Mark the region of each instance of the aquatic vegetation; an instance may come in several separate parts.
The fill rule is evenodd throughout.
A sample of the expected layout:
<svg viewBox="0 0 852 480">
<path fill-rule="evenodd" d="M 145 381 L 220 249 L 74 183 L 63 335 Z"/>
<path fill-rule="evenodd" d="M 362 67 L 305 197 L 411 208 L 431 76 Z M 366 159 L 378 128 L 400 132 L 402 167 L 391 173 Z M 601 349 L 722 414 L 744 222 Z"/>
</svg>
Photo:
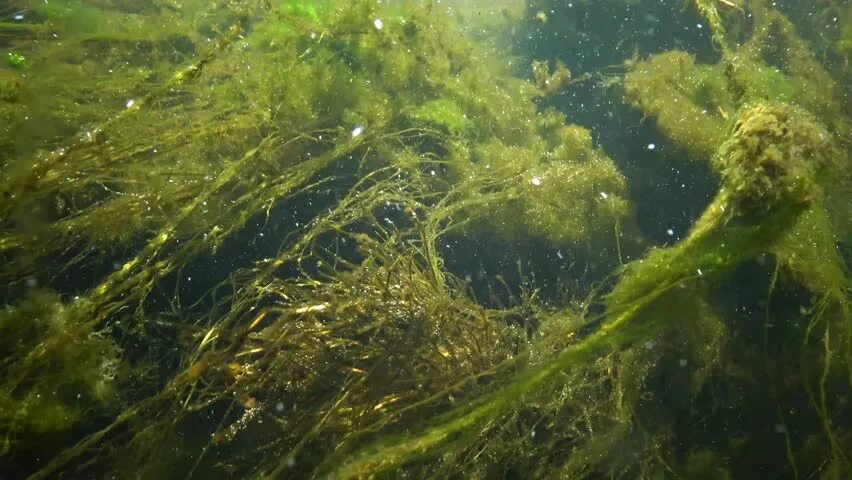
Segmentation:
<svg viewBox="0 0 852 480">
<path fill-rule="evenodd" d="M 625 94 L 636 107 L 657 120 L 659 129 L 697 159 L 708 159 L 726 124 L 718 118 L 726 119 L 736 110 L 759 102 L 774 101 L 799 105 L 820 116 L 833 132 L 844 136 L 848 130 L 847 121 L 840 112 L 841 103 L 836 91 L 836 82 L 817 61 L 802 39 L 798 37 L 792 24 L 782 14 L 759 1 L 750 3 L 748 9 L 754 19 L 753 32 L 742 44 L 728 47 L 727 42 L 714 36 L 717 43 L 725 46 L 720 63 L 713 65 L 696 65 L 693 57 L 683 52 L 671 51 L 651 56 L 648 61 L 637 63 L 625 77 Z M 714 35 L 725 30 L 721 20 L 711 15 L 715 20 L 710 22 Z M 714 2 L 697 2 L 703 13 L 706 8 L 715 11 Z"/>
<path fill-rule="evenodd" d="M 0 429 L 2 436 L 0 456 L 16 451 L 35 451 L 45 443 L 67 436 L 73 427 L 88 419 L 113 412 L 117 404 L 115 379 L 119 372 L 119 349 L 106 334 L 96 332 L 88 322 L 86 306 L 81 303 L 66 305 L 50 292 L 33 290 L 18 305 L 0 310 L 0 357 L 3 367 L 0 394 Z"/>
<path fill-rule="evenodd" d="M 652 56 L 648 62 L 639 62 L 625 77 L 624 91 L 627 98 L 646 115 L 656 119 L 658 128 L 677 145 L 687 151 L 691 157 L 700 161 L 708 161 L 727 132 L 729 119 L 736 109 L 721 67 L 696 65 L 693 55 L 679 51 L 670 51 Z"/>
<path fill-rule="evenodd" d="M 24 56 L 20 54 L 12 52 L 8 52 L 6 59 L 7 63 L 10 67 L 17 68 L 23 68 L 26 64 L 26 60 Z"/>
<path fill-rule="evenodd" d="M 0 39 L 26 58 L 26 68 L 0 68 L 0 274 L 4 304 L 0 315 L 0 470 L 35 479 L 62 477 L 356 478 L 391 475 L 450 478 L 737 478 L 768 457 L 767 476 L 844 478 L 852 473 L 847 395 L 852 376 L 852 318 L 849 306 L 848 117 L 839 100 L 837 70 L 823 67 L 792 21 L 764 1 L 697 1 L 669 13 L 707 20 L 706 35 L 643 59 L 636 47 L 613 42 L 595 53 L 636 51 L 625 67 L 586 72 L 578 59 L 496 51 L 503 40 L 550 29 L 568 14 L 556 2 L 506 3 L 476 24 L 484 9 L 464 6 L 460 16 L 439 2 L 322 1 L 17 2 L 12 6 L 27 15 L 15 29 L 0 24 Z M 631 156 L 636 144 L 614 149 L 603 124 L 662 133 L 652 140 L 671 157 L 682 153 L 704 164 L 715 193 L 684 235 L 669 228 L 665 243 L 636 226 Z M 569 13 L 579 26 L 590 10 L 657 25 L 659 9 L 637 14 L 641 2 L 578 2 Z M 562 31 L 571 46 L 588 41 L 581 28 Z M 580 113 L 559 103 L 576 97 L 595 106 Z M 518 18 L 527 23 L 510 32 L 482 32 L 485 26 L 514 26 Z"/>
<path fill-rule="evenodd" d="M 561 126 L 551 133 L 547 140 L 553 147 L 548 151 L 545 143 L 526 146 L 508 146 L 495 141 L 475 153 L 482 159 L 477 163 L 479 175 L 487 175 L 491 172 L 513 171 L 518 179 L 503 192 L 503 197 L 482 207 L 487 211 L 481 213 L 485 229 L 498 232 L 501 237 L 518 238 L 533 236 L 545 239 L 556 247 L 567 247 L 581 253 L 585 247 L 598 251 L 616 242 L 619 224 L 623 225 L 629 215 L 630 207 L 626 199 L 626 187 L 624 178 L 609 158 L 601 151 L 593 146 L 589 132 L 579 126 Z"/>
<path fill-rule="evenodd" d="M 557 62 L 552 73 L 546 61 L 534 61 L 532 64 L 532 70 L 536 85 L 541 92 L 541 94 L 545 96 L 554 94 L 565 88 L 571 80 L 572 74 L 562 62 Z"/>
<path fill-rule="evenodd" d="M 757 1 L 751 8 L 755 18 L 754 33 L 730 62 L 732 89 L 740 94 L 740 102 L 745 103 L 759 99 L 793 102 L 820 116 L 825 124 L 834 131 L 844 136 L 846 120 L 841 119 L 840 110 L 842 103 L 838 100 L 837 83 L 817 60 L 804 41 L 797 35 L 795 27 L 784 15 Z"/>
<path fill-rule="evenodd" d="M 282 10 L 290 14 L 297 16 L 314 23 L 318 24 L 321 22 L 316 3 L 310 1 L 304 2 L 294 1 L 296 2 L 282 2 Z"/>
<path fill-rule="evenodd" d="M 849 27 L 849 23 L 845 23 L 842 30 L 842 34 L 841 39 L 837 42 L 836 46 L 838 53 L 848 62 L 849 57 L 852 57 L 852 27 Z"/>
<path fill-rule="evenodd" d="M 471 123 L 458 105 L 450 99 L 443 98 L 429 101 L 413 110 L 410 116 L 416 122 L 422 123 L 426 126 L 432 126 L 445 129 L 448 134 L 455 135 L 461 135 L 471 127 Z"/>
<path fill-rule="evenodd" d="M 362 449 L 362 453 L 342 462 L 342 466 L 333 470 L 334 475 L 350 479 L 396 467 L 405 462 L 436 454 L 434 450 L 457 449 L 474 440 L 464 432 L 479 429 L 503 416 L 523 396 L 550 382 L 554 376 L 591 360 L 610 349 L 617 351 L 639 339 L 652 337 L 666 328 L 670 310 L 685 311 L 682 303 L 692 288 L 702 291 L 727 275 L 741 263 L 756 255 L 792 225 L 813 200 L 816 186 L 808 172 L 811 168 L 809 155 L 799 155 L 802 148 L 812 149 L 818 160 L 831 153 L 809 135 L 786 137 L 784 132 L 796 131 L 792 127 L 804 121 L 804 128 L 815 128 L 805 114 L 786 107 L 760 106 L 742 114 L 732 135 L 714 157 L 723 180 L 720 192 L 685 240 L 674 247 L 654 251 L 642 259 L 628 265 L 619 282 L 606 299 L 607 311 L 599 329 L 565 348 L 546 364 L 518 374 L 516 379 L 501 389 L 456 410 L 415 434 L 392 438 Z M 756 212 L 752 198 L 756 196 L 764 201 Z M 585 457 L 580 446 L 572 455 Z"/>
</svg>

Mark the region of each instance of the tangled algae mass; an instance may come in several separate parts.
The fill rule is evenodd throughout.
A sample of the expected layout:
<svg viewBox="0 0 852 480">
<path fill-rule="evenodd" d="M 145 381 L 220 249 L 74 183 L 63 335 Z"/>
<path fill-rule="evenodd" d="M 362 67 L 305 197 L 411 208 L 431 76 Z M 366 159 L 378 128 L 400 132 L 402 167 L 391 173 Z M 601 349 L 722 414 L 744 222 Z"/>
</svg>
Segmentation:
<svg viewBox="0 0 852 480">
<path fill-rule="evenodd" d="M 852 479 L 852 325 L 849 271 L 852 254 L 849 99 L 852 8 L 845 0 L 685 0 L 474 2 L 345 0 L 11 0 L 0 6 L 0 462 L 1 478 L 453 478 Z"/>
</svg>

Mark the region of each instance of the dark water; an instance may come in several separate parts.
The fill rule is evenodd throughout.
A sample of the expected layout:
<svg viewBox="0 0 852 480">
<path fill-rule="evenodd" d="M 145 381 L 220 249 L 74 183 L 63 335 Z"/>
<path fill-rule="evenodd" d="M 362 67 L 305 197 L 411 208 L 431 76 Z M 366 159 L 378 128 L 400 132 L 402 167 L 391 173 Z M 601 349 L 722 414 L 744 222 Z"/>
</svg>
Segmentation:
<svg viewBox="0 0 852 480">
<path fill-rule="evenodd" d="M 849 303 L 850 230 L 849 99 L 852 6 L 845 0 L 545 1 L 239 1 L 20 0 L 0 2 L 0 343 L 0 478 L 719 478 L 840 479 L 852 477 L 852 320 Z"/>
</svg>

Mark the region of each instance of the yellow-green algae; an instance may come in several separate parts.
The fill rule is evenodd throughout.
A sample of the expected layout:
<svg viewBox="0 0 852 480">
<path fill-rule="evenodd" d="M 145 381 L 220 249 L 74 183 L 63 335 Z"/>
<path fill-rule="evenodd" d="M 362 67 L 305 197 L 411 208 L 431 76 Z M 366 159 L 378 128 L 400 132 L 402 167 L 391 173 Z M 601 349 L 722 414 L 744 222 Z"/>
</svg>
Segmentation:
<svg viewBox="0 0 852 480">
<path fill-rule="evenodd" d="M 738 265 L 761 252 L 789 228 L 812 202 L 818 188 L 813 179 L 811 155 L 800 155 L 802 149 L 811 150 L 814 160 L 823 160 L 831 152 L 806 133 L 820 127 L 803 112 L 784 106 L 759 106 L 743 113 L 732 134 L 714 158 L 722 180 L 720 192 L 684 240 L 674 247 L 653 251 L 644 258 L 627 265 L 618 284 L 606 298 L 607 310 L 601 325 L 594 333 L 565 348 L 548 364 L 521 372 L 506 386 L 466 406 L 458 408 L 419 432 L 381 441 L 350 458 L 343 456 L 338 467 L 331 467 L 332 475 L 342 478 L 355 478 L 397 467 L 406 462 L 472 441 L 466 434 L 500 418 L 529 392 L 547 384 L 554 376 L 579 364 L 590 362 L 607 351 L 618 350 L 667 328 L 668 311 L 685 312 L 680 306 L 682 295 L 692 295 L 723 279 Z M 799 136 L 793 126 L 803 127 L 806 134 Z"/>
<path fill-rule="evenodd" d="M 761 102 L 772 101 L 789 103 L 800 106 L 819 116 L 831 131 L 845 139 L 849 130 L 848 120 L 841 113 L 842 105 L 837 82 L 816 59 L 814 54 L 797 34 L 794 25 L 779 12 L 760 0 L 749 2 L 746 9 L 739 9 L 732 15 L 748 15 L 753 21 L 752 32 L 743 43 L 725 40 L 723 23 L 718 15 L 718 4 L 723 2 L 696 0 L 699 11 L 707 18 L 714 35 L 714 41 L 720 46 L 721 60 L 715 65 L 696 65 L 692 54 L 675 50 L 653 55 L 646 61 L 635 63 L 625 78 L 625 93 L 628 99 L 647 116 L 655 119 L 660 130 L 697 160 L 709 160 L 726 127 L 726 122 L 736 110 Z"/>
<path fill-rule="evenodd" d="M 480 238 L 533 239 L 580 259 L 609 254 L 631 216 L 627 181 L 584 127 L 568 124 L 564 115 L 536 105 L 542 87 L 512 76 L 501 57 L 464 37 L 437 3 L 383 5 L 378 2 L 192 2 L 132 5 L 122 2 L 37 2 L 38 24 L 17 28 L 13 42 L 29 61 L 26 71 L 2 72 L 0 146 L 6 156 L 0 180 L 0 272 L 15 302 L 0 313 L 1 465 L 6 466 L 50 435 L 41 461 L 24 467 L 31 478 L 98 477 L 118 471 L 138 476 L 361 477 L 389 475 L 393 468 L 413 477 L 502 478 L 517 472 L 574 478 L 725 478 L 742 471 L 742 445 L 763 445 L 739 431 L 682 448 L 682 425 L 718 417 L 714 402 L 739 401 L 725 391 L 749 392 L 771 405 L 791 475 L 843 478 L 852 472 L 843 400 L 830 393 L 847 389 L 852 378 L 852 327 L 848 304 L 848 275 L 837 247 L 843 221 L 846 117 L 835 105 L 835 88 L 788 21 L 762 2 L 696 2 L 712 28 L 723 57 L 718 65 L 698 65 L 686 51 L 662 52 L 628 71 L 624 87 L 631 103 L 656 120 L 671 145 L 710 162 L 719 177 L 720 190 L 685 238 L 671 246 L 652 249 L 589 292 L 573 292 L 574 303 L 543 302 L 535 288 L 523 289 L 512 307 L 496 309 L 478 303 L 445 263 L 438 243 L 452 233 Z M 768 262 L 765 318 L 740 318 L 715 297 L 743 267 Z M 753 40 L 738 48 L 723 29 L 747 11 L 757 17 Z M 195 268 L 208 262 L 228 266 L 199 293 L 190 294 Z M 800 312 L 769 309 L 785 288 L 806 298 Z M 683 399 L 656 399 L 659 378 L 669 378 L 684 392 Z M 784 51 L 767 48 L 767 35 L 781 35 Z M 161 11 L 183 11 L 160 30 Z M 246 244 L 258 245 L 258 256 L 239 257 Z M 770 337 L 790 350 L 774 358 Z M 73 289 L 57 278 L 80 271 Z M 794 360 L 803 373 L 781 381 Z M 764 336 L 754 344 L 746 333 L 755 326 Z M 307 205 L 300 218 L 285 213 Z"/>
</svg>

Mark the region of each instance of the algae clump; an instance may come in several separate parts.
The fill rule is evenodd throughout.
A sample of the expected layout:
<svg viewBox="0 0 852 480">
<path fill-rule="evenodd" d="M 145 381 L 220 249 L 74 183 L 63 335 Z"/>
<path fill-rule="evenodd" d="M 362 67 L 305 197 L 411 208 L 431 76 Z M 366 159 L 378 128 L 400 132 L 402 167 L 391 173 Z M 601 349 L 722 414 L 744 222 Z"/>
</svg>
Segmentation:
<svg viewBox="0 0 852 480">
<path fill-rule="evenodd" d="M 32 451 L 46 440 L 67 435 L 72 428 L 91 416 L 112 413 L 118 402 L 115 381 L 120 369 L 120 349 L 107 335 L 97 332 L 87 324 L 86 310 L 83 304 L 64 305 L 55 295 L 45 291 L 33 290 L 18 305 L 5 307 L 0 313 L 0 358 L 3 368 L 0 378 L 0 434 L 2 438 L 0 454 L 5 455 L 15 450 Z"/>
</svg>

